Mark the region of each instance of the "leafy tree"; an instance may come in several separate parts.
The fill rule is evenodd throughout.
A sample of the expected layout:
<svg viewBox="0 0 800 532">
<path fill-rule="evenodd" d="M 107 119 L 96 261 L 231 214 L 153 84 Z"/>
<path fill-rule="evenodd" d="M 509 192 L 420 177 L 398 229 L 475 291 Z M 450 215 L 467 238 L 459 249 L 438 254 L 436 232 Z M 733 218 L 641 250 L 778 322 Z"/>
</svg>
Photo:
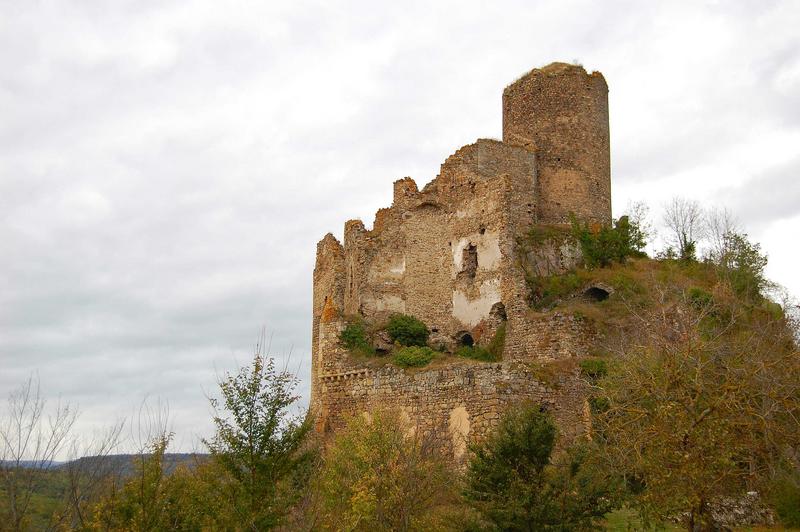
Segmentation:
<svg viewBox="0 0 800 532">
<path fill-rule="evenodd" d="M 613 221 L 612 226 L 602 226 L 598 228 L 592 228 L 586 223 L 580 224 L 573 215 L 572 220 L 572 235 L 580 244 L 585 265 L 590 268 L 599 267 L 608 267 L 614 262 L 625 263 L 627 258 L 645 256 L 643 251 L 646 244 L 646 235 L 639 226 L 631 222 L 627 215 Z"/>
<path fill-rule="evenodd" d="M 90 530 L 137 531 L 227 529 L 237 528 L 237 521 L 231 517 L 230 501 L 220 496 L 223 491 L 219 488 L 228 482 L 228 478 L 213 460 L 201 460 L 190 467 L 182 463 L 171 471 L 165 460 L 166 451 L 172 438 L 172 434 L 164 434 L 154 438 L 136 459 L 135 471 L 121 487 L 115 481 L 108 482 L 105 487 L 106 494 L 92 509 L 93 522 L 75 528 Z"/>
<path fill-rule="evenodd" d="M 330 448 L 325 453 L 323 470 L 315 487 L 320 496 L 319 521 L 313 528 L 332 530 L 366 530 L 395 531 L 440 529 L 440 518 L 448 507 L 458 501 L 453 473 L 449 471 L 431 439 L 422 435 L 396 410 L 378 410 L 370 414 L 352 417 L 345 428 L 337 433 Z"/>
<path fill-rule="evenodd" d="M 467 475 L 466 497 L 501 530 L 517 531 L 554 530 L 594 530 L 603 515 L 613 508 L 615 483 L 590 464 L 588 451 L 576 446 L 555 461 L 551 461 L 556 435 L 556 428 L 550 416 L 536 407 L 529 406 L 509 411 L 503 418 L 496 432 L 485 443 L 474 448 Z"/>
<path fill-rule="evenodd" d="M 764 290 L 770 285 L 764 274 L 764 269 L 767 264 L 767 257 L 761 253 L 760 245 L 749 241 L 746 234 L 728 232 L 723 235 L 721 250 L 716 261 L 722 275 L 730 284 L 735 293 L 752 301 L 758 301 L 762 299 Z"/>
<path fill-rule="evenodd" d="M 274 358 L 265 358 L 257 348 L 251 367 L 243 367 L 236 375 L 227 374 L 219 384 L 223 400 L 211 399 L 215 413 L 216 435 L 211 441 L 204 440 L 214 460 L 230 479 L 222 487 L 230 498 L 237 527 L 255 530 L 269 530 L 281 524 L 291 505 L 299 497 L 295 484 L 298 480 L 296 476 L 313 457 L 313 452 L 306 441 L 311 425 L 309 416 L 304 419 L 290 416 L 289 409 L 300 398 L 293 393 L 298 380 L 288 372 L 276 370 Z"/>
<path fill-rule="evenodd" d="M 637 243 L 636 250 L 643 252 L 646 245 L 655 238 L 656 232 L 649 218 L 650 208 L 644 201 L 635 201 L 629 203 L 626 209 L 632 232 L 631 241 Z"/>
<path fill-rule="evenodd" d="M 93 524 L 95 529 L 118 530 L 153 531 L 167 529 L 176 529 L 173 519 L 177 512 L 166 503 L 166 476 L 164 468 L 164 455 L 173 435 L 166 434 L 152 441 L 147 453 L 139 456 L 135 474 L 118 490 L 112 482 L 108 487 L 110 493 L 95 507 L 95 520 Z"/>
<path fill-rule="evenodd" d="M 659 285 L 654 289 L 654 305 L 631 316 L 633 322 L 642 325 L 628 330 L 629 336 L 609 368 L 607 376 L 598 382 L 598 398 L 603 400 L 603 408 L 596 409 L 598 439 L 603 442 L 612 467 L 645 486 L 632 501 L 645 520 L 658 521 L 683 514 L 687 530 L 713 530 L 717 525 L 710 510 L 719 497 L 737 497 L 752 489 L 764 491 L 778 462 L 784 459 L 788 450 L 800 447 L 800 354 L 785 321 L 760 310 L 743 307 L 739 299 L 706 298 L 694 290 L 685 302 L 679 287 Z"/>
</svg>

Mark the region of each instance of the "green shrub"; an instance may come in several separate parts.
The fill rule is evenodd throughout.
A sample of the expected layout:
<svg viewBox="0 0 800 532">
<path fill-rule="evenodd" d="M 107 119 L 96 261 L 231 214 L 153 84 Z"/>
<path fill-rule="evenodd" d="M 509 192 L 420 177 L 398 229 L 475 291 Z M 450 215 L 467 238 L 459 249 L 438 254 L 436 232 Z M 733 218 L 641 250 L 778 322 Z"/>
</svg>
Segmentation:
<svg viewBox="0 0 800 532">
<path fill-rule="evenodd" d="M 600 530 L 603 515 L 617 506 L 619 481 L 603 469 L 595 458 L 598 454 L 594 448 L 574 446 L 552 459 L 557 431 L 552 417 L 534 406 L 511 409 L 505 414 L 496 430 L 474 447 L 466 475 L 465 496 L 469 502 L 500 530 Z"/>
<path fill-rule="evenodd" d="M 607 374 L 608 370 L 606 361 L 601 359 L 584 359 L 579 362 L 579 366 L 581 369 L 581 373 L 586 377 L 594 381 L 603 377 Z"/>
<path fill-rule="evenodd" d="M 549 307 L 553 305 L 560 299 L 577 291 L 583 286 L 585 280 L 578 272 L 569 272 L 562 275 L 544 276 L 528 276 L 526 280 L 530 293 L 530 302 L 532 307 L 541 310 Z"/>
<path fill-rule="evenodd" d="M 785 318 L 785 315 L 783 307 L 780 304 L 765 298 L 762 302 L 761 306 L 773 319 L 777 320 L 781 320 Z"/>
<path fill-rule="evenodd" d="M 721 276 L 728 281 L 731 287 L 737 295 L 747 298 L 752 301 L 757 302 L 762 300 L 764 290 L 770 287 L 770 283 L 764 275 L 764 269 L 767 264 L 767 256 L 761 252 L 760 244 L 750 242 L 747 235 L 729 232 L 724 235 L 723 250 L 716 262 Z"/>
<path fill-rule="evenodd" d="M 782 475 L 777 480 L 773 481 L 769 496 L 770 501 L 782 524 L 788 527 L 800 527 L 800 474 L 795 473 L 793 479 L 791 475 Z"/>
<path fill-rule="evenodd" d="M 477 345 L 471 346 L 462 346 L 456 350 L 456 356 L 482 361 L 496 361 L 497 359 L 488 349 Z"/>
<path fill-rule="evenodd" d="M 409 346 L 410 347 L 405 347 L 397 351 L 394 356 L 394 361 L 398 366 L 406 368 L 409 367 L 421 367 L 426 365 L 433 359 L 435 352 L 431 349 L 427 347 Z"/>
<path fill-rule="evenodd" d="M 552 226 L 539 224 L 532 226 L 522 238 L 523 244 L 527 244 L 526 249 L 533 248 L 537 248 L 548 241 L 560 244 L 570 240 L 572 236 L 569 230 L 559 226 Z"/>
<path fill-rule="evenodd" d="M 608 411 L 610 407 L 610 403 L 608 399 L 604 397 L 597 397 L 593 396 L 588 399 L 590 409 L 593 414 L 598 415 L 604 413 Z"/>
<path fill-rule="evenodd" d="M 364 324 L 359 321 L 355 321 L 348 324 L 342 331 L 339 338 L 342 345 L 351 352 L 368 355 L 374 355 L 375 351 L 369 340 Z"/>
<path fill-rule="evenodd" d="M 498 328 L 490 342 L 485 347 L 477 345 L 469 346 L 462 346 L 454 352 L 458 356 L 486 362 L 499 361 L 502 357 L 506 334 L 506 324 L 502 323 Z"/>
<path fill-rule="evenodd" d="M 504 349 L 506 336 L 506 323 L 503 321 L 497 329 L 492 339 L 487 346 L 487 349 L 494 358 L 494 360 L 500 360 L 502 357 Z"/>
<path fill-rule="evenodd" d="M 645 257 L 644 249 L 646 242 L 646 236 L 637 223 L 631 222 L 627 216 L 623 216 L 613 221 L 611 226 L 603 226 L 594 232 L 587 223 L 580 224 L 573 214 L 572 219 L 572 235 L 580 244 L 585 265 L 589 268 L 600 267 L 607 267 L 616 262 L 624 264 L 629 257 Z"/>
<path fill-rule="evenodd" d="M 687 292 L 687 294 L 690 304 L 698 310 L 703 310 L 708 308 L 713 303 L 713 296 L 708 292 L 700 288 L 692 287 Z"/>
<path fill-rule="evenodd" d="M 418 319 L 412 316 L 401 314 L 395 314 L 390 319 L 386 327 L 386 330 L 393 342 L 398 343 L 403 346 L 417 346 L 421 347 L 426 346 L 430 332 L 425 324 Z"/>
</svg>

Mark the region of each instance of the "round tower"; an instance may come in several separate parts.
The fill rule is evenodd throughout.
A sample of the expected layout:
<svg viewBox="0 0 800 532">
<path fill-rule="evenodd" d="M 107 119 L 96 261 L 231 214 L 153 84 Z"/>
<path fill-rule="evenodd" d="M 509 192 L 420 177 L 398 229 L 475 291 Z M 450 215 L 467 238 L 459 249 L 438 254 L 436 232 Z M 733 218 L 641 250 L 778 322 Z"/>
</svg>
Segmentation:
<svg viewBox="0 0 800 532">
<path fill-rule="evenodd" d="M 608 87 L 602 74 L 598 72 L 587 73 L 582 66 L 554 63 L 540 69 L 534 69 L 506 88 L 503 94 L 503 142 L 534 150 L 537 155 L 537 217 L 539 223 L 568 223 L 570 213 L 574 213 L 578 219 L 594 223 L 608 224 L 611 220 L 609 121 L 608 108 Z"/>
</svg>

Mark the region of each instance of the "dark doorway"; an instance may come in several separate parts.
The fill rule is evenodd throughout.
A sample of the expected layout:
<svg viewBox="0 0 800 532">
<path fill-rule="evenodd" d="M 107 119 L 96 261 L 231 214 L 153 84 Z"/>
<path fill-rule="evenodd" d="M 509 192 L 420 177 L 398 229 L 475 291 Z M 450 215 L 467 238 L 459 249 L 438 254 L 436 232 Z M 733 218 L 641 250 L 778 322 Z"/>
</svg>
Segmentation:
<svg viewBox="0 0 800 532">
<path fill-rule="evenodd" d="M 473 347 L 474 345 L 474 340 L 471 334 L 465 332 L 460 335 L 459 341 L 460 345 L 468 347 Z"/>
<path fill-rule="evenodd" d="M 584 296 L 594 301 L 602 301 L 606 300 L 609 296 L 609 292 L 601 288 L 592 286 L 584 292 Z"/>
</svg>

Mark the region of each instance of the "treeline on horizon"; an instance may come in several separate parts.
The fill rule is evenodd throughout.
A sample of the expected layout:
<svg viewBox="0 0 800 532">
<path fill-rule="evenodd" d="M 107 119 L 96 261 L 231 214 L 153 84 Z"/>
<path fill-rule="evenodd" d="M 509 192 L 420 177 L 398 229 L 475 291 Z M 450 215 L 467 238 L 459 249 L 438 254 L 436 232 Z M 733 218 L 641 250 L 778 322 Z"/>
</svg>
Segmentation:
<svg viewBox="0 0 800 532">
<path fill-rule="evenodd" d="M 561 275 L 528 278 L 531 309 L 545 313 L 555 308 L 586 320 L 602 333 L 592 356 L 559 369 L 579 372 L 589 387 L 590 432 L 573 442 L 561 437 L 550 412 L 535 403 L 510 409 L 486 439 L 470 445 L 465 463 L 456 466 L 431 436 L 422 434 L 396 409 L 379 409 L 349 418 L 345 428 L 325 438 L 314 432 L 311 414 L 297 413 L 297 377 L 279 368 L 258 342 L 251 364 L 220 379 L 218 396 L 211 399 L 215 434 L 203 443 L 209 455 L 190 463 L 170 464 L 167 451 L 173 438 L 160 411 L 151 414 L 140 430 L 141 449 L 132 470 L 123 473 L 110 457 L 119 441 L 123 425 L 114 426 L 90 448 L 73 451 L 100 458 L 70 462 L 57 470 L 46 468 L 68 446 L 76 412 L 63 404 L 48 416 L 36 380 L 30 380 L 11 395 L 0 428 L 0 530 L 551 530 L 642 529 L 661 526 L 706 531 L 725 529 L 733 508 L 746 507 L 754 520 L 776 521 L 787 527 L 800 527 L 800 325 L 789 299 L 775 301 L 776 287 L 765 277 L 766 255 L 738 228 L 728 211 L 702 209 L 696 202 L 675 198 L 664 211 L 665 247 L 649 259 L 644 252 L 654 233 L 642 203 L 607 227 L 590 227 L 574 221 L 568 235 L 582 250 L 583 266 Z M 583 282 L 599 279 L 615 288 L 608 300 L 588 303 L 572 296 Z M 528 244 L 562 236 L 534 226 Z M 554 368 L 543 363 L 537 370 L 546 383 Z"/>
</svg>

